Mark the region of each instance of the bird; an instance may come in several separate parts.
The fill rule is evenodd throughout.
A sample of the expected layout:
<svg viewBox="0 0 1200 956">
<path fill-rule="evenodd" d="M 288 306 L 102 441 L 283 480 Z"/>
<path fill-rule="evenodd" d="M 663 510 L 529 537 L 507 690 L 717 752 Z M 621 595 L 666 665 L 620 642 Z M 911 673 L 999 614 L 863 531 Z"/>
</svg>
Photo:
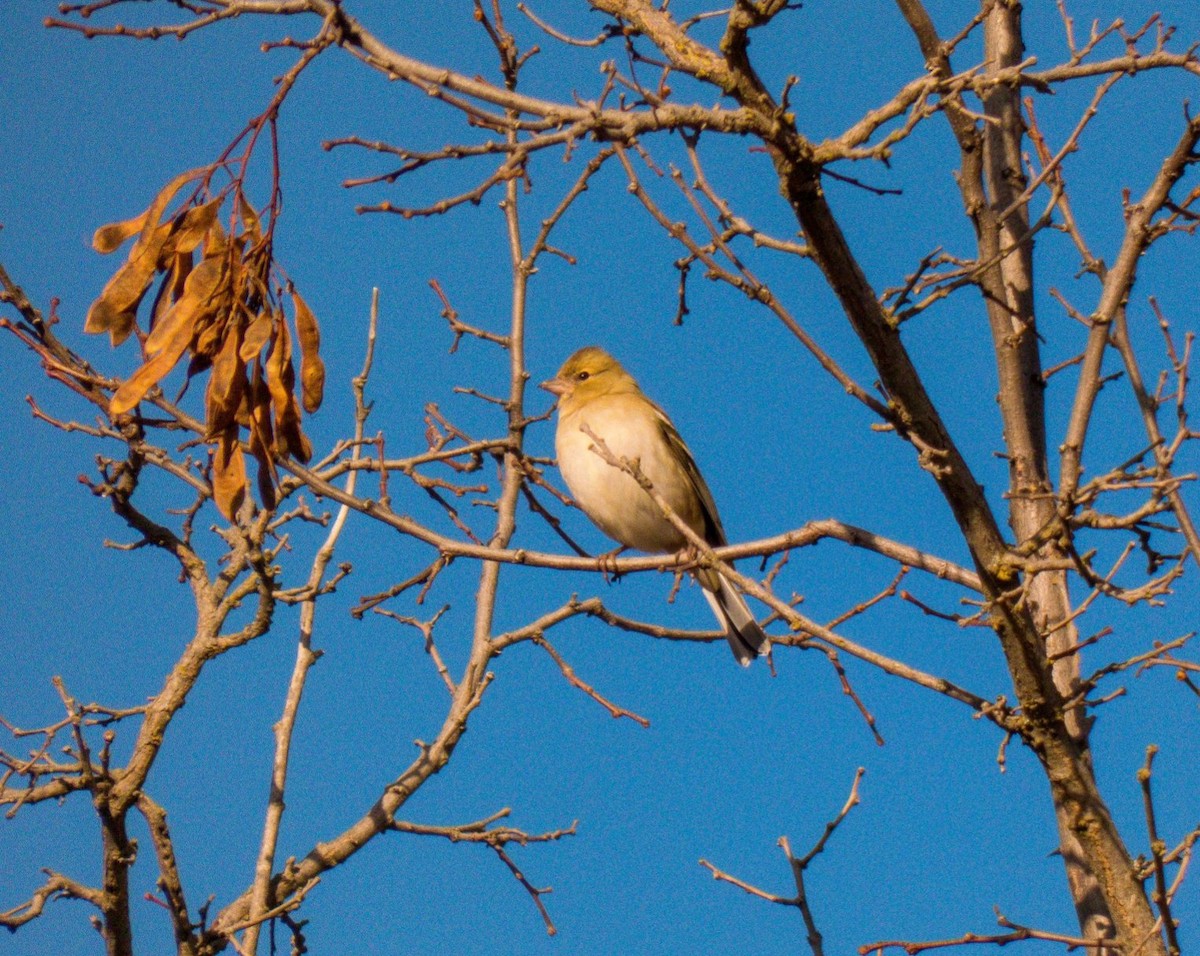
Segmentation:
<svg viewBox="0 0 1200 956">
<path fill-rule="evenodd" d="M 555 376 L 539 386 L 557 397 L 556 453 L 559 470 L 578 506 L 602 532 L 624 546 L 651 553 L 675 553 L 689 544 L 685 535 L 668 519 L 648 491 L 629 473 L 612 465 L 597 453 L 593 436 L 600 439 L 615 458 L 634 462 L 680 520 L 713 549 L 727 543 L 713 497 L 689 450 L 668 415 L 642 391 L 635 379 L 606 350 L 594 345 L 579 349 L 567 359 Z M 744 666 L 769 649 L 768 638 L 737 589 L 715 569 L 703 568 L 694 572 L 738 662 Z"/>
</svg>

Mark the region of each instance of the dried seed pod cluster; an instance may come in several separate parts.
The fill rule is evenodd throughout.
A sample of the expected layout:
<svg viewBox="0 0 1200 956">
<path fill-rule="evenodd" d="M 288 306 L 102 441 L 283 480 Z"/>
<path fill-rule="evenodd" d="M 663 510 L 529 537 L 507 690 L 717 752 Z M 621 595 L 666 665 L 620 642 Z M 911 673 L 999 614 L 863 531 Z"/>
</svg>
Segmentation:
<svg viewBox="0 0 1200 956">
<path fill-rule="evenodd" d="M 111 253 L 136 236 L 128 256 L 88 311 L 85 332 L 108 332 L 115 347 L 137 331 L 145 362 L 114 392 L 109 410 L 112 417 L 127 413 L 189 353 L 188 378 L 210 368 L 205 404 L 206 438 L 214 444 L 211 469 L 214 500 L 223 514 L 231 519 L 244 501 L 247 485 L 241 430 L 247 431 L 246 446 L 258 463 L 258 489 L 265 507 L 274 506 L 274 458 L 289 455 L 306 462 L 313 450 L 301 427 L 301 406 L 311 414 L 321 405 L 325 373 L 319 350 L 319 325 L 309 306 L 289 286 L 295 334 L 301 353 L 298 402 L 291 329 L 277 296 L 270 291 L 271 244 L 253 210 L 239 191 L 235 191 L 234 231 L 227 234 L 218 216 L 226 194 L 200 204 L 195 198 L 164 220 L 168 206 L 184 186 L 204 177 L 208 170 L 186 172 L 167 185 L 142 215 L 97 229 L 92 243 L 99 253 Z M 150 313 L 148 334 L 143 335 L 136 324 L 139 307 L 158 276 L 160 283 Z"/>
</svg>

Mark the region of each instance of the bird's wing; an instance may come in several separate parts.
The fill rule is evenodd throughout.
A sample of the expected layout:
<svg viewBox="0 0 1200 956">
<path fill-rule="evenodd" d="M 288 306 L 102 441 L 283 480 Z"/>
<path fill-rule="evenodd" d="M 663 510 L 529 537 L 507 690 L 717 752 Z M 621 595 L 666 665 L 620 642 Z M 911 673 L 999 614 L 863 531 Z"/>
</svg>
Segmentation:
<svg viewBox="0 0 1200 956">
<path fill-rule="evenodd" d="M 661 407 L 647 398 L 646 400 L 654 410 L 662 435 L 676 458 L 683 466 L 686 474 L 701 504 L 704 520 L 704 539 L 709 546 L 719 547 L 727 543 L 713 497 L 698 468 L 689 450 L 673 424 Z"/>
</svg>

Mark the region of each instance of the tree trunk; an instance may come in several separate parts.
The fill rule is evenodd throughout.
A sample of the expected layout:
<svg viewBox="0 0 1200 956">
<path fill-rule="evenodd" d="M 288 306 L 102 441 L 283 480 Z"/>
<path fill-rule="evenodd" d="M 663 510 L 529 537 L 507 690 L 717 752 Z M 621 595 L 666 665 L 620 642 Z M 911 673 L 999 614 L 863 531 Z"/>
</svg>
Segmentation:
<svg viewBox="0 0 1200 956">
<path fill-rule="evenodd" d="M 1075 873 L 1090 872 L 1096 879 L 1094 891 L 1085 884 L 1077 886 L 1084 913 L 1110 914 L 1115 936 L 1123 951 L 1148 956 L 1165 956 L 1165 950 L 1137 872 L 1097 787 L 1088 753 L 1072 730 L 1063 697 L 1055 682 L 1043 635 L 1026 604 L 1014 601 L 1009 592 L 1020 582 L 990 506 L 929 397 L 896 328 L 879 303 L 833 215 L 822 190 L 819 169 L 806 155 L 802 137 L 778 139 L 775 160 L 781 183 L 818 263 L 879 373 L 902 430 L 919 451 L 922 464 L 937 481 L 969 547 L 991 608 L 991 625 L 1001 643 L 1021 712 L 1012 726 L 1040 760 L 1047 773 L 1062 832 L 1074 835 L 1078 842 L 1068 862 Z M 1043 604 L 1043 614 L 1054 609 Z"/>
<path fill-rule="evenodd" d="M 983 172 L 989 214 L 977 216 L 980 261 L 996 262 L 982 280 L 998 370 L 999 395 L 1009 467 L 1009 522 L 1019 547 L 1056 522 L 1057 512 L 1047 458 L 1044 407 L 1044 383 L 1034 307 L 1034 269 L 1027 203 L 1022 197 L 1028 183 L 1021 163 L 1025 131 L 1018 88 L 1002 83 L 990 88 L 984 98 L 984 113 L 993 121 L 983 126 Z M 1027 604 L 1050 659 L 1054 683 L 1062 696 L 1069 698 L 1079 689 L 1080 655 L 1058 656 L 1077 642 L 1065 572 L 1033 574 L 1026 583 Z M 1113 921 L 1063 802 L 1055 798 L 1060 850 L 1084 939 L 1114 939 Z M 985 75 L 1019 64 L 1024 58 L 1020 4 L 995 4 L 984 23 Z M 1078 706 L 1062 716 L 1089 774 L 1092 769 L 1087 720 Z M 1034 552 L 1039 556 L 1057 556 L 1056 535 Z"/>
</svg>

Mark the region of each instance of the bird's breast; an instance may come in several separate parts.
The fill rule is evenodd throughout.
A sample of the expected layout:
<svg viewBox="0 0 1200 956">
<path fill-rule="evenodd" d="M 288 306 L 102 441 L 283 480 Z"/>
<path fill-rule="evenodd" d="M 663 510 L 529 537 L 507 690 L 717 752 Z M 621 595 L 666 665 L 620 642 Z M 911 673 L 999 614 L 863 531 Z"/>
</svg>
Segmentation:
<svg viewBox="0 0 1200 956">
<path fill-rule="evenodd" d="M 659 421 L 651 408 L 641 408 L 629 401 L 595 401 L 559 419 L 555 438 L 560 471 L 579 506 L 605 534 L 624 545 L 648 552 L 678 551 L 687 541 L 663 514 L 661 508 L 630 474 L 607 462 L 593 448 L 594 440 L 582 429 L 586 428 L 602 440 L 614 457 L 635 461 L 656 490 L 687 525 L 703 535 L 703 510 L 685 467 L 664 438 Z"/>
</svg>

